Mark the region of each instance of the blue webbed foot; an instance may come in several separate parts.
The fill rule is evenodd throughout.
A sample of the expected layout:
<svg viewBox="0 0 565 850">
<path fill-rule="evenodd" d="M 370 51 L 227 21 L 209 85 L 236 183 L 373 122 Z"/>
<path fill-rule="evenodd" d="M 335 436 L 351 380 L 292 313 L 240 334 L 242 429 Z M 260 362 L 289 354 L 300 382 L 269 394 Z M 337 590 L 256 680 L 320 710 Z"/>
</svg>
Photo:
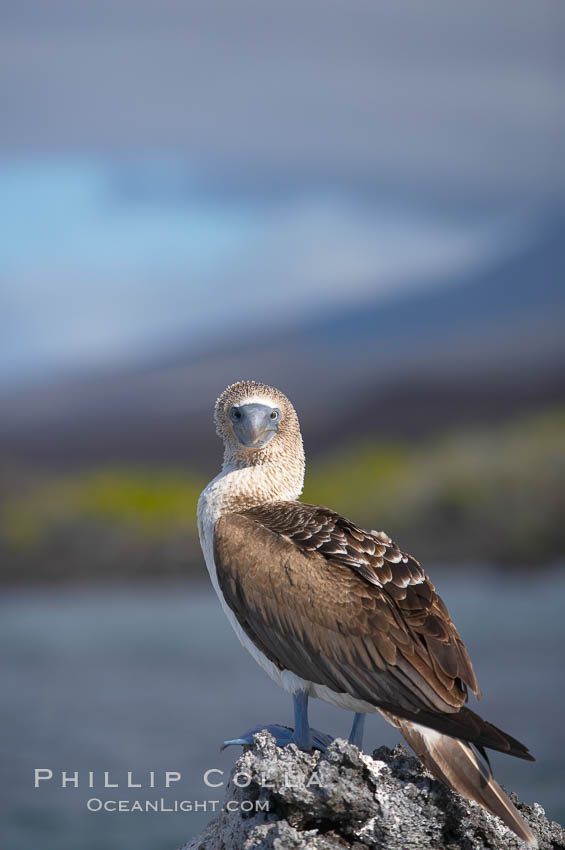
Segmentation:
<svg viewBox="0 0 565 850">
<path fill-rule="evenodd" d="M 316 749 L 323 752 L 332 741 L 332 737 L 328 734 L 312 728 L 309 729 L 310 743 L 309 747 L 303 745 L 309 742 L 297 741 L 294 735 L 294 730 L 290 727 L 284 726 L 277 724 L 265 724 L 258 725 L 237 738 L 224 741 L 221 750 L 234 745 L 249 746 L 253 744 L 253 735 L 263 730 L 269 732 L 275 739 L 277 746 L 282 747 L 286 746 L 291 743 L 295 743 L 302 749 Z"/>
<path fill-rule="evenodd" d="M 236 744 L 245 746 L 253 744 L 253 735 L 264 728 L 274 736 L 278 746 L 286 746 L 292 742 L 301 750 L 308 751 L 315 749 L 324 751 L 331 741 L 331 736 L 309 727 L 308 714 L 308 690 L 301 690 L 293 693 L 294 723 L 294 728 L 278 725 L 258 726 L 238 738 L 225 741 L 222 749 L 228 746 Z"/>
<path fill-rule="evenodd" d="M 283 747 L 291 742 L 292 729 L 278 724 L 260 724 L 249 730 L 240 736 L 236 738 L 224 741 L 221 750 L 233 745 L 249 746 L 254 744 L 253 735 L 263 730 L 268 731 L 275 739 L 278 746 Z"/>
</svg>

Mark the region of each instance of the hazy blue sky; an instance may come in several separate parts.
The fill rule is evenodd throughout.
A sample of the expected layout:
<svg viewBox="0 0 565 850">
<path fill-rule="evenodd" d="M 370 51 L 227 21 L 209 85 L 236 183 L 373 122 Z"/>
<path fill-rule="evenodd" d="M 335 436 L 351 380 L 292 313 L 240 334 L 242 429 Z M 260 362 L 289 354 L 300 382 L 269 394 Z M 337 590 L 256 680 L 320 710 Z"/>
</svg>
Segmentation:
<svg viewBox="0 0 565 850">
<path fill-rule="evenodd" d="M 211 337 L 235 321 L 238 333 L 303 319 L 309 315 L 338 308 L 340 304 L 457 279 L 460 272 L 487 262 L 515 236 L 511 218 L 484 216 L 453 218 L 416 205 L 395 203 L 389 196 L 370 203 L 353 192 L 298 191 L 268 198 L 233 194 L 228 200 L 200 186 L 191 193 L 189 172 L 184 199 L 158 191 L 156 198 L 123 191 L 119 166 L 92 158 L 7 161 L 0 170 L 0 202 L 3 354 L 0 375 L 4 380 L 111 362 L 144 349 L 172 344 L 209 343 Z"/>
<path fill-rule="evenodd" d="M 248 331 L 273 321 L 297 320 L 345 302 L 456 279 L 460 271 L 485 263 L 523 238 L 548 209 L 563 202 L 565 179 L 560 144 L 563 134 L 563 4 L 502 0 L 460 3 L 408 0 L 383 3 L 291 0 L 277 5 L 255 0 L 186 3 L 179 0 L 53 0 L 48 5 L 22 0 L 17 4 L 0 1 L 0 229 L 0 382 L 101 363 L 180 341 L 208 341 L 230 321 Z"/>
<path fill-rule="evenodd" d="M 0 5 L 0 97 L 3 149 L 123 150 L 172 149 L 237 170 L 338 175 L 465 194 L 498 194 L 513 197 L 562 195 L 565 184 L 560 146 L 565 122 L 563 90 L 565 6 L 560 0 L 426 0 L 289 0 L 277 4 L 254 0 L 56 0 L 48 2 L 1 0 Z"/>
</svg>

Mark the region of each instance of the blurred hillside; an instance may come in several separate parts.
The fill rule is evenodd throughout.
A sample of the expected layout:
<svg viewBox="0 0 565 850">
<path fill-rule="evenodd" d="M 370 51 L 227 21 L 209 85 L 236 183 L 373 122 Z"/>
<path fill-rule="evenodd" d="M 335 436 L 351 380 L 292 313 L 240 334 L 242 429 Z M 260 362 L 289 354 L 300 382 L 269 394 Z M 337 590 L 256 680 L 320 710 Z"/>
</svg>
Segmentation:
<svg viewBox="0 0 565 850">
<path fill-rule="evenodd" d="M 181 463 L 205 472 L 217 456 L 217 440 L 210 422 L 215 398 L 228 383 L 241 378 L 261 379 L 286 391 L 296 405 L 310 453 L 331 451 L 344 440 L 379 437 L 413 438 L 465 424 L 497 421 L 565 399 L 565 213 L 555 210 L 522 237 L 524 241 L 478 270 L 465 271 L 448 283 L 422 286 L 417 277 L 406 294 L 349 299 L 333 309 L 323 302 L 295 322 L 278 324 L 266 309 L 262 329 L 220 333 L 211 340 L 188 345 L 181 334 L 153 357 L 139 356 L 135 362 L 66 379 L 37 381 L 30 387 L 4 392 L 0 422 L 0 455 L 28 463 L 78 465 L 86 463 Z"/>
<path fill-rule="evenodd" d="M 222 449 L 211 422 L 214 399 L 226 384 L 243 376 L 261 379 L 285 389 L 299 411 L 309 462 L 304 499 L 328 504 L 366 526 L 383 528 L 424 562 L 485 562 L 519 568 L 562 563 L 565 546 L 563 527 L 565 456 L 565 289 L 565 215 L 555 213 L 520 247 L 448 285 L 432 286 L 305 316 L 303 322 L 191 347 L 173 340 L 158 354 L 125 367 L 37 384 L 4 393 L 0 426 L 1 497 L 0 520 L 1 581 L 204 575 L 194 527 L 198 492 L 219 468 Z"/>
<path fill-rule="evenodd" d="M 420 442 L 368 440 L 354 442 L 317 459 L 308 466 L 304 500 L 327 504 L 367 527 L 387 530 L 403 547 L 428 564 L 442 562 L 454 564 L 487 562 L 513 568 L 535 568 L 564 561 L 565 532 L 562 520 L 565 509 L 565 408 L 557 408 L 510 423 L 454 430 Z M 18 583 L 30 580 L 117 580 L 129 577 L 205 576 L 196 536 L 195 515 L 197 498 L 207 479 L 178 469 L 121 465 L 54 473 L 4 468 L 0 518 L 1 581 Z"/>
</svg>

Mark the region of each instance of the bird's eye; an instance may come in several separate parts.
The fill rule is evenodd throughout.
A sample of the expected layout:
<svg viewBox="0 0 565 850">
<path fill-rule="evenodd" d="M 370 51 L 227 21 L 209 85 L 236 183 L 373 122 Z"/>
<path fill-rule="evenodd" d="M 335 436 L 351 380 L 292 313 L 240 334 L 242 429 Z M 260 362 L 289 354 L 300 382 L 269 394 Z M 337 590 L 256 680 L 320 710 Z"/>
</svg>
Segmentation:
<svg viewBox="0 0 565 850">
<path fill-rule="evenodd" d="M 241 419 L 241 413 L 236 407 L 232 407 L 230 411 L 230 414 L 232 419 L 237 420 Z"/>
<path fill-rule="evenodd" d="M 280 416 L 280 411 L 276 410 L 273 410 L 270 414 L 270 419 L 274 421 L 278 420 Z"/>
</svg>

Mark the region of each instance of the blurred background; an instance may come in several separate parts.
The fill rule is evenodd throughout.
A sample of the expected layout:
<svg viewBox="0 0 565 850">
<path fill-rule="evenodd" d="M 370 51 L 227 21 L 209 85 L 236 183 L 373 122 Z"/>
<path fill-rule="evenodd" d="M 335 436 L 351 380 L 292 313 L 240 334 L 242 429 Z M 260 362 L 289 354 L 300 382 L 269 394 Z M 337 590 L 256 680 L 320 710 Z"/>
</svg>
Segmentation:
<svg viewBox="0 0 565 850">
<path fill-rule="evenodd" d="M 0 2 L 0 539 L 3 791 L 5 848 L 166 850 L 200 831 L 209 814 L 92 814 L 84 806 L 92 791 L 33 786 L 33 769 L 111 771 L 125 781 L 126 771 L 180 770 L 185 780 L 168 797 L 212 800 L 201 776 L 211 766 L 228 771 L 237 753 L 218 753 L 219 743 L 260 722 L 289 722 L 290 705 L 235 641 L 213 595 L 196 539 L 195 510 L 198 493 L 220 468 L 222 450 L 211 420 L 215 398 L 229 382 L 248 377 L 274 384 L 290 396 L 300 415 L 308 460 L 305 499 L 331 505 L 359 523 L 386 531 L 424 563 L 466 640 L 485 695 L 480 712 L 532 746 L 537 764 L 493 757 L 499 779 L 562 821 L 563 735 L 561 718 L 565 525 L 565 320 L 564 6 L 554 1 L 392 2 L 178 2 L 174 0 L 53 0 L 49 4 Z M 312 713 L 314 726 L 345 735 L 348 717 L 318 703 Z M 395 744 L 396 733 L 374 718 L 366 745 Z"/>
</svg>

